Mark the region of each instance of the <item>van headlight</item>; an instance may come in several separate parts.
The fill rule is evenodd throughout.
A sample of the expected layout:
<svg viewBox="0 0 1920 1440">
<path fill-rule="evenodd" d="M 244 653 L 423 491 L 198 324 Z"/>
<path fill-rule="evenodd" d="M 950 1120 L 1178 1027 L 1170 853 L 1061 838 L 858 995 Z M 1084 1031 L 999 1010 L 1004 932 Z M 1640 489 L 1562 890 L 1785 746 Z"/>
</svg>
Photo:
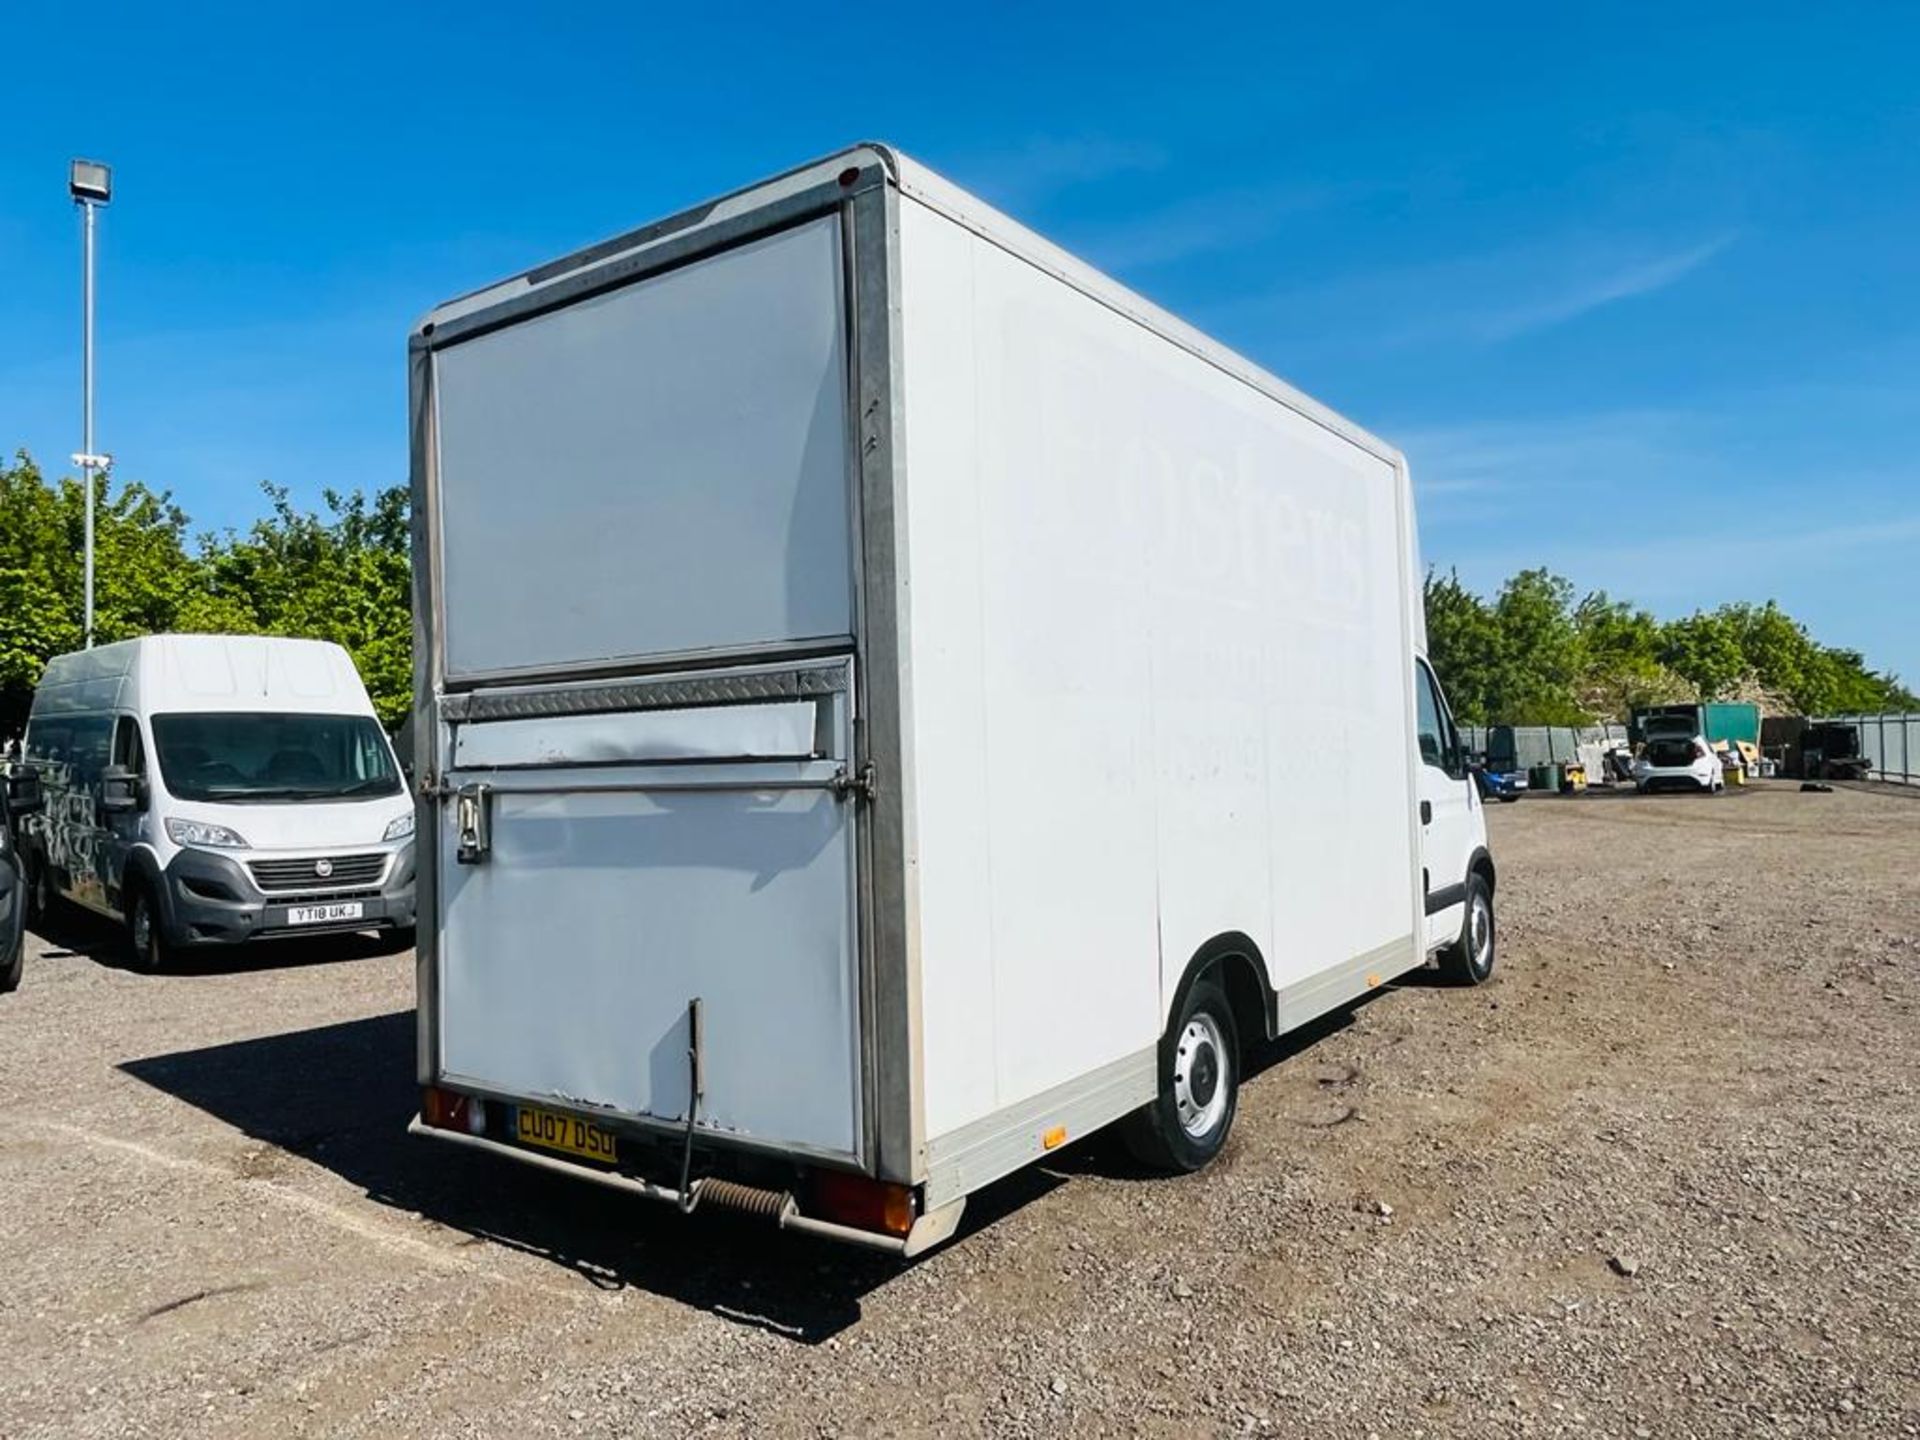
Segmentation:
<svg viewBox="0 0 1920 1440">
<path fill-rule="evenodd" d="M 415 831 L 415 813 L 411 810 L 389 822 L 383 835 L 383 841 L 394 841 L 413 835 Z"/>
<path fill-rule="evenodd" d="M 166 822 L 167 833 L 175 843 L 188 846 L 219 848 L 247 848 L 248 843 L 235 831 L 225 826 L 208 822 L 169 817 Z"/>
</svg>

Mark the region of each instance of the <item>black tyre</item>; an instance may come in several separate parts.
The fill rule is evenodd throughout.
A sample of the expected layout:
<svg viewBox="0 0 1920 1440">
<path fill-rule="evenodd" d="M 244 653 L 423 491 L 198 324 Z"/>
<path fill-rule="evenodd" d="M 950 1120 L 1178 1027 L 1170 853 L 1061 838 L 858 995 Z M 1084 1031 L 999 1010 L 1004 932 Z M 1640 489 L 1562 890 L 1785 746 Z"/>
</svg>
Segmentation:
<svg viewBox="0 0 1920 1440">
<path fill-rule="evenodd" d="M 150 886 L 143 881 L 130 885 L 126 918 L 127 938 L 135 969 L 155 975 L 167 969 L 172 958 L 171 949 L 165 941 L 161 917 Z"/>
<path fill-rule="evenodd" d="M 1441 970 L 1451 981 L 1465 985 L 1477 985 L 1486 981 L 1493 972 L 1497 950 L 1497 939 L 1491 891 L 1483 877 L 1476 872 L 1468 877 L 1465 915 L 1460 938 L 1441 953 Z"/>
<path fill-rule="evenodd" d="M 1500 803 L 1509 804 L 1518 802 L 1521 797 L 1518 793 L 1502 793 L 1498 798 Z"/>
<path fill-rule="evenodd" d="M 22 980 L 24 967 L 24 934 L 22 932 L 10 958 L 0 965 L 0 994 L 10 993 L 18 988 Z M 4 944 L 5 940 L 0 940 L 0 944 Z"/>
<path fill-rule="evenodd" d="M 1216 980 L 1207 975 L 1193 985 L 1160 1046 L 1160 1091 L 1156 1098 L 1123 1121 L 1123 1137 L 1130 1152 L 1146 1165 L 1177 1173 L 1190 1173 L 1204 1167 L 1223 1147 L 1236 1114 L 1240 1059 L 1237 1029 L 1227 996 Z"/>
</svg>

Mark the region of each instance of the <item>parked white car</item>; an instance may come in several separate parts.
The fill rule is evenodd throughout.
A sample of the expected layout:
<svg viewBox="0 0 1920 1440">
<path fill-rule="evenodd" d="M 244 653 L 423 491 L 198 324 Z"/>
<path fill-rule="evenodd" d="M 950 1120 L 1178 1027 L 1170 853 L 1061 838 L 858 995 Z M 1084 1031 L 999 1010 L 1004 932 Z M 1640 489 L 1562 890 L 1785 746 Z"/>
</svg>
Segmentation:
<svg viewBox="0 0 1920 1440">
<path fill-rule="evenodd" d="M 1639 793 L 1665 788 L 1696 789 L 1704 793 L 1716 793 L 1724 788 L 1725 780 L 1721 760 L 1701 735 L 1684 733 L 1651 734 L 1632 766 L 1633 779 Z"/>
</svg>

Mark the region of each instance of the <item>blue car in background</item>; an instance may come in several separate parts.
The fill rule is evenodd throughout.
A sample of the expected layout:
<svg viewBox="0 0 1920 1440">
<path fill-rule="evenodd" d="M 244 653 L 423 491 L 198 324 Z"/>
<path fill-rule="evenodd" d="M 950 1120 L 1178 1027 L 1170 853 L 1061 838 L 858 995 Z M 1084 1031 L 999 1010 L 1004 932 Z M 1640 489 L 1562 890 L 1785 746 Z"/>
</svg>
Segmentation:
<svg viewBox="0 0 1920 1440">
<path fill-rule="evenodd" d="M 1517 768 L 1509 757 L 1484 757 L 1472 769 L 1483 800 L 1497 800 L 1502 803 L 1512 803 L 1520 799 L 1530 786 L 1527 771 Z"/>
</svg>

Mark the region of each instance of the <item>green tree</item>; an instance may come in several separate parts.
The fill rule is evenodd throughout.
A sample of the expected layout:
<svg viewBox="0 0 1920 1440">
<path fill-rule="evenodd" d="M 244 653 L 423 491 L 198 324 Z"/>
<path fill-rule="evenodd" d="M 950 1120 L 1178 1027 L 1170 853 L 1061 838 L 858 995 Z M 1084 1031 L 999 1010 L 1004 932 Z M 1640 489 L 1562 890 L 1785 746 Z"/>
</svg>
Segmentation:
<svg viewBox="0 0 1920 1440">
<path fill-rule="evenodd" d="M 16 730 L 23 724 L 33 689 L 48 658 L 83 645 L 85 494 L 81 481 L 69 477 L 50 484 L 26 452 L 19 452 L 12 465 L 0 464 L 0 729 Z M 185 516 L 166 494 L 156 494 L 138 483 L 97 479 L 95 527 L 95 637 L 101 643 L 174 627 L 183 601 L 196 588 L 196 566 L 185 550 Z"/>
<path fill-rule="evenodd" d="M 1772 599 L 1759 606 L 1739 602 L 1723 606 L 1715 613 L 1730 627 L 1742 655 L 1744 672 L 1770 691 L 1786 694 L 1805 709 L 1811 698 L 1809 664 L 1817 648 L 1805 628 L 1785 614 Z"/>
<path fill-rule="evenodd" d="M 1660 662 L 1661 625 L 1651 613 L 1610 597 L 1604 590 L 1588 594 L 1574 611 L 1573 622 L 1580 635 L 1584 664 L 1576 689 L 1582 708 L 1603 719 L 1625 720 L 1634 707 L 1686 698 L 1686 683 Z"/>
<path fill-rule="evenodd" d="M 1723 695 L 1748 671 L 1737 625 L 1723 613 L 1698 612 L 1667 624 L 1661 632 L 1660 661 L 1684 678 L 1694 690 L 1694 698 L 1705 703 Z"/>
<path fill-rule="evenodd" d="M 1500 635 L 1500 662 L 1491 708 L 1510 724 L 1581 724 L 1590 718 L 1577 699 L 1574 686 L 1585 664 L 1582 637 L 1572 614 L 1574 589 L 1569 581 L 1539 567 L 1519 572 L 1503 585 L 1491 610 Z"/>
<path fill-rule="evenodd" d="M 1442 683 L 1455 716 L 1465 724 L 1486 724 L 1497 718 L 1491 707 L 1500 668 L 1500 632 L 1491 610 L 1481 598 L 1466 588 L 1452 570 L 1444 578 L 1430 570 L 1423 585 L 1427 631 L 1428 657 Z"/>
<path fill-rule="evenodd" d="M 404 486 L 367 494 L 326 491 L 323 515 L 297 509 L 284 490 L 266 486 L 270 512 L 244 532 L 205 536 L 190 550 L 185 516 L 166 494 L 152 492 L 137 482 L 99 481 L 96 512 L 96 640 L 102 643 L 155 632 L 268 633 L 334 640 L 352 653 L 382 719 L 393 724 L 407 711 L 411 692 L 411 637 L 408 500 Z M 0 464 L 0 731 L 15 732 L 24 724 L 33 691 L 48 658 L 82 646 L 84 490 L 75 478 L 50 482 L 23 451 L 11 465 Z"/>
<path fill-rule="evenodd" d="M 202 589 L 181 611 L 190 628 L 300 636 L 340 643 L 353 657 L 384 724 L 397 724 L 412 701 L 408 492 L 401 485 L 375 493 L 324 491 L 325 516 L 296 509 L 284 488 L 263 485 L 271 512 L 244 532 L 202 537 L 200 558 Z"/>
</svg>

